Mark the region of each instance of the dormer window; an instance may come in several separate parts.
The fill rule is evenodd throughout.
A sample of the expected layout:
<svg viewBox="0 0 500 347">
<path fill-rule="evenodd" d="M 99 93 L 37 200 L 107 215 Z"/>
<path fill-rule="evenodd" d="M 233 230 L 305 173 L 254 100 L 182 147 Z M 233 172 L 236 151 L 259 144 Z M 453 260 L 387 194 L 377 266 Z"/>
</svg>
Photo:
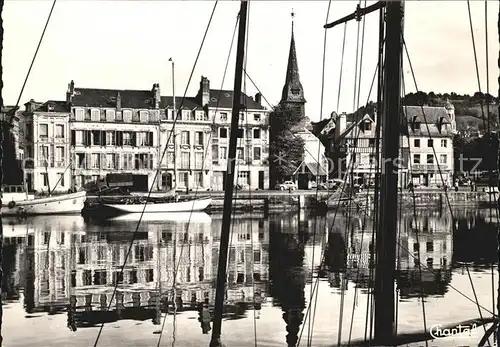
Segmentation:
<svg viewBox="0 0 500 347">
<path fill-rule="evenodd" d="M 84 121 L 85 116 L 84 114 L 84 110 L 82 109 L 75 109 L 75 120 L 78 121 Z"/>
<path fill-rule="evenodd" d="M 224 112 L 221 112 L 220 115 L 220 121 L 223 122 L 227 122 L 228 120 L 228 114 Z"/>
<path fill-rule="evenodd" d="M 91 112 L 91 121 L 100 121 L 100 110 L 98 109 L 92 109 Z"/>
<path fill-rule="evenodd" d="M 149 121 L 152 122 L 157 122 L 159 118 L 159 110 L 153 110 L 149 112 Z"/>
<path fill-rule="evenodd" d="M 203 111 L 195 111 L 195 120 L 197 121 L 201 121 L 205 120 L 204 118 L 205 112 Z"/>
<path fill-rule="evenodd" d="M 414 125 L 414 130 L 419 130 L 417 131 L 421 130 L 421 123 L 419 122 L 415 122 Z"/>
<path fill-rule="evenodd" d="M 182 110 L 182 120 L 185 120 L 186 121 L 190 119 L 190 111 L 188 110 Z"/>
<path fill-rule="evenodd" d="M 115 110 L 106 110 L 106 121 L 109 122 L 114 122 L 115 118 Z"/>
<path fill-rule="evenodd" d="M 143 123 L 144 123 L 148 121 L 148 112 L 146 111 L 140 111 L 139 114 L 140 122 Z"/>
<path fill-rule="evenodd" d="M 261 121 L 261 115 L 259 114 L 254 114 L 254 121 L 259 122 Z"/>
<path fill-rule="evenodd" d="M 123 121 L 129 123 L 132 121 L 132 111 L 130 110 L 124 110 L 123 113 Z"/>
<path fill-rule="evenodd" d="M 366 131 L 371 131 L 372 127 L 372 126 L 371 122 L 367 121 L 363 123 L 365 124 L 364 125 L 363 130 Z"/>
</svg>

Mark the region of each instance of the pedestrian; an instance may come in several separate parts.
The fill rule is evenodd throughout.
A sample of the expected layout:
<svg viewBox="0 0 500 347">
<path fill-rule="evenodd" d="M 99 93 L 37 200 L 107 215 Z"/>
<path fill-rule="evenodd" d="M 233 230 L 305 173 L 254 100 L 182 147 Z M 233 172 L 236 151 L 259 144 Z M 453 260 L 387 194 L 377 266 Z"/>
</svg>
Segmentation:
<svg viewBox="0 0 500 347">
<path fill-rule="evenodd" d="M 458 192 L 459 188 L 458 190 L 459 186 L 458 181 L 455 181 L 455 185 L 454 183 L 455 187 L 455 191 Z"/>
</svg>

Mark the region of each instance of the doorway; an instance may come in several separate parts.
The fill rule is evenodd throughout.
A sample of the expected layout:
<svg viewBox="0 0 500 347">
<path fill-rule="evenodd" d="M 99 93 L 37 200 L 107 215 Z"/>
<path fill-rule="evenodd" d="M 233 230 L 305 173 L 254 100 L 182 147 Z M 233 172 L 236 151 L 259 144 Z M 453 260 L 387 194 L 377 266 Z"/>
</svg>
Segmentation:
<svg viewBox="0 0 500 347">
<path fill-rule="evenodd" d="M 258 180 L 258 189 L 260 190 L 264 190 L 264 171 L 259 171 Z"/>
</svg>

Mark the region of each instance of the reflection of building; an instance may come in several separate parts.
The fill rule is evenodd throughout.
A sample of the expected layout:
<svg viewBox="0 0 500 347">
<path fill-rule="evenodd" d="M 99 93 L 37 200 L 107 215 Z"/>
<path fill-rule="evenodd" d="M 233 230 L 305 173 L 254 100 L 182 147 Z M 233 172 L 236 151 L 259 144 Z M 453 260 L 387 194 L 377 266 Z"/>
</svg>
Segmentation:
<svg viewBox="0 0 500 347">
<path fill-rule="evenodd" d="M 67 103 L 63 101 L 49 101 L 41 103 L 32 100 L 25 104 L 26 111 L 21 116 L 21 126 L 24 135 L 23 144 L 24 144 L 25 170 L 26 182 L 28 190 L 45 191 L 66 191 L 71 187 L 70 176 L 70 170 L 66 170 L 70 164 L 69 147 L 70 143 L 69 120 L 69 115 L 70 111 Z"/>
</svg>

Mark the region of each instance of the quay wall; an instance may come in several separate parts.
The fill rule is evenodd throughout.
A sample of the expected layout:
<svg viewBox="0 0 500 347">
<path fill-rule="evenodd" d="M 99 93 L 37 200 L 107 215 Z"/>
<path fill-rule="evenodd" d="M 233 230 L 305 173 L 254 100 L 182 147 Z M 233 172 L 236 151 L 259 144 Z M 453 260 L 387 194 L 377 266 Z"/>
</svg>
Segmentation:
<svg viewBox="0 0 500 347">
<path fill-rule="evenodd" d="M 257 191 L 250 194 L 246 193 L 238 194 L 233 200 L 233 209 L 242 211 L 249 210 L 286 211 L 298 209 L 311 209 L 316 207 L 327 200 L 329 194 L 325 192 L 316 193 L 311 191 L 286 193 L 274 191 Z M 442 191 L 416 191 L 413 193 L 407 191 L 399 193 L 399 205 L 405 208 L 420 207 L 434 207 L 441 208 L 467 206 L 482 206 L 495 205 L 498 198 L 498 194 L 488 194 L 487 192 L 453 191 L 444 192 Z M 224 192 L 218 192 L 209 194 L 205 193 L 195 194 L 181 195 L 180 199 L 191 198 L 212 197 L 212 203 L 208 210 L 212 211 L 222 211 L 224 203 Z M 369 192 L 368 205 L 373 205 L 373 192 Z M 91 203 L 96 202 L 98 198 L 95 196 L 88 196 L 87 200 Z M 118 200 L 124 197 L 116 197 Z M 106 197 L 109 199 L 113 197 Z"/>
</svg>

